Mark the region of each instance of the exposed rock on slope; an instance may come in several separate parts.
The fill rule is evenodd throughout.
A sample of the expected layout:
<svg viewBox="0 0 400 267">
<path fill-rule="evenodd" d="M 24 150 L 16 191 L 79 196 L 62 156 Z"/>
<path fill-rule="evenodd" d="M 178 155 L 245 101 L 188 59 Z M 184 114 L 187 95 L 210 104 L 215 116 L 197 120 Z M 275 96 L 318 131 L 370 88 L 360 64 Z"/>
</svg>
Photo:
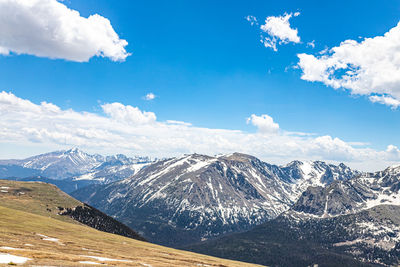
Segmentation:
<svg viewBox="0 0 400 267">
<path fill-rule="evenodd" d="M 394 166 L 380 172 L 363 174 L 350 180 L 342 181 L 336 181 L 325 187 L 311 187 L 306 190 L 292 208 L 275 219 L 245 233 L 233 235 L 228 237 L 191 247 L 192 250 L 212 255 L 271 265 L 284 266 L 288 265 L 299 266 L 314 264 L 321 266 L 338 265 L 344 265 L 342 260 L 348 258 L 359 261 L 358 265 L 366 264 L 391 266 L 400 263 L 400 194 L 399 190 L 400 174 L 400 166 Z M 291 251 L 293 257 L 290 264 L 284 260 L 278 260 L 275 253 L 278 249 L 282 251 Z M 356 266 L 350 260 L 347 264 L 351 266 Z"/>
<path fill-rule="evenodd" d="M 97 183 L 104 184 L 124 179 L 130 177 L 136 173 L 141 169 L 145 167 L 153 162 L 150 158 L 144 157 L 138 157 L 130 158 L 121 154 L 117 154 L 119 155 L 103 157 L 101 164 L 82 174 L 76 175 L 70 178 L 69 180 L 76 181 L 93 181 Z"/>
<path fill-rule="evenodd" d="M 289 208 L 307 186 L 325 184 L 337 180 L 346 180 L 359 173 L 343 165 L 335 166 L 320 162 L 294 162 L 283 167 L 269 164 L 249 155 L 235 153 L 227 156 L 212 157 L 196 154 L 160 161 L 148 166 L 132 177 L 109 185 L 87 187 L 72 193 L 75 197 L 90 204 L 111 215 L 139 231 L 149 240 L 172 246 L 178 246 L 195 242 L 230 232 L 245 230 L 253 226 L 274 218 Z M 153 235 L 157 235 L 157 240 L 153 239 Z"/>
<path fill-rule="evenodd" d="M 323 217 L 334 216 L 353 213 L 379 205 L 384 204 L 389 204 L 400 205 L 400 166 L 394 166 L 382 171 L 374 173 L 367 173 L 353 179 L 345 181 L 341 181 L 335 182 L 325 187 L 310 187 L 303 193 L 293 208 L 294 211 L 303 212 L 310 215 Z"/>
</svg>

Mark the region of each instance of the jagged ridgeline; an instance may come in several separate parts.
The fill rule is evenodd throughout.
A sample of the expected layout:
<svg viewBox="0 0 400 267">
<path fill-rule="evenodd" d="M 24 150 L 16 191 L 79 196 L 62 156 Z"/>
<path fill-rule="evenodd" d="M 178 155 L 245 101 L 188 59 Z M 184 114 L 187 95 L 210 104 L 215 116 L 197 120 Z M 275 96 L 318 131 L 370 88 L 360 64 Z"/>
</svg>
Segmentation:
<svg viewBox="0 0 400 267">
<path fill-rule="evenodd" d="M 342 164 L 337 166 L 318 161 L 312 162 L 295 161 L 285 166 L 271 165 L 249 155 L 234 153 L 235 154 L 213 157 L 195 154 L 182 157 L 159 161 L 144 168 L 132 177 L 106 185 L 89 186 L 71 193 L 75 197 L 114 217 L 136 230 L 147 239 L 153 242 L 165 245 L 177 247 L 220 236 L 228 233 L 247 230 L 254 226 L 276 217 L 283 212 L 289 209 L 308 186 L 326 185 L 338 180 L 347 180 L 360 173 Z"/>
<path fill-rule="evenodd" d="M 400 261 L 400 166 L 395 166 L 379 172 L 362 174 L 350 180 L 336 181 L 327 186 L 309 187 L 300 197 L 293 207 L 276 218 L 245 233 L 235 234 L 213 241 L 188 247 L 191 250 L 211 255 L 275 266 L 306 266 L 316 264 L 320 266 L 397 266 Z"/>
<path fill-rule="evenodd" d="M 41 181 L 51 183 L 56 185 L 63 191 L 68 193 L 90 184 L 104 184 L 130 177 L 142 168 L 153 162 L 149 157 L 130 157 L 120 154 L 112 156 L 104 156 L 96 154 L 88 154 L 76 148 L 73 149 L 58 151 L 43 154 L 20 160 L 0 160 L 0 178 L 4 179 L 26 181 Z"/>
</svg>

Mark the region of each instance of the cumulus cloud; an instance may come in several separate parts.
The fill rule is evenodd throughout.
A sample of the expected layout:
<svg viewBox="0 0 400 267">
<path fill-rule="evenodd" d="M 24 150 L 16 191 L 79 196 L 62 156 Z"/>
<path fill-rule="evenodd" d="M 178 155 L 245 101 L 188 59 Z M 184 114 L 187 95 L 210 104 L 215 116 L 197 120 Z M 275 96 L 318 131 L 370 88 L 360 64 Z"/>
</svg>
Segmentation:
<svg viewBox="0 0 400 267">
<path fill-rule="evenodd" d="M 150 92 L 151 93 L 146 94 L 144 97 L 145 100 L 152 100 L 156 98 L 156 95 L 155 94 Z"/>
<path fill-rule="evenodd" d="M 393 160 L 395 161 L 399 159 L 400 155 L 400 149 L 397 147 L 393 145 L 388 145 L 386 151 L 388 155 L 388 158 Z"/>
<path fill-rule="evenodd" d="M 273 118 L 265 114 L 258 116 L 254 114 L 252 114 L 247 120 L 248 125 L 250 123 L 257 127 L 261 133 L 276 133 L 279 129 L 279 124 L 275 123 L 273 120 Z"/>
<path fill-rule="evenodd" d="M 301 77 L 303 80 L 321 82 L 335 89 L 341 88 L 348 89 L 352 94 L 359 95 L 369 95 L 371 101 L 391 106 L 395 108 L 399 107 L 400 94 L 400 23 L 382 36 L 378 36 L 371 38 L 366 38 L 360 41 L 350 40 L 343 41 L 340 45 L 324 51 L 318 55 L 312 55 L 303 53 L 298 55 L 299 61 L 298 65 L 303 72 Z"/>
<path fill-rule="evenodd" d="M 382 95 L 373 95 L 369 97 L 369 100 L 374 103 L 378 103 L 393 107 L 391 108 L 393 109 L 397 109 L 398 106 L 400 106 L 400 101 L 390 96 Z"/>
<path fill-rule="evenodd" d="M 113 61 L 124 61 L 130 54 L 126 52 L 125 47 L 128 43 L 124 40 L 119 38 L 118 34 L 114 30 L 109 20 L 97 14 L 91 15 L 87 18 L 83 17 L 75 10 L 70 9 L 62 3 L 55 0 L 0 0 L 0 54 L 7 55 L 11 53 L 32 55 L 40 57 L 46 57 L 54 59 L 63 59 L 80 62 L 86 62 L 92 57 L 97 56 L 110 58 Z"/>
<path fill-rule="evenodd" d="M 264 24 L 259 27 L 268 36 L 262 36 L 261 42 L 267 47 L 271 48 L 275 51 L 277 51 L 277 44 L 286 44 L 291 42 L 296 43 L 300 43 L 300 38 L 298 35 L 298 30 L 291 27 L 289 20 L 293 15 L 295 17 L 301 14 L 297 12 L 295 13 L 286 13 L 281 16 L 271 16 L 267 17 Z"/>
<path fill-rule="evenodd" d="M 78 112 L 71 109 L 63 109 L 51 103 L 43 102 L 37 104 L 25 99 L 20 98 L 11 93 L 0 92 L 0 148 L 8 147 L 14 150 L 24 150 L 28 147 L 42 147 L 46 150 L 68 148 L 72 146 L 77 146 L 98 153 L 114 153 L 139 154 L 157 157 L 177 156 L 186 153 L 202 153 L 211 155 L 221 153 L 231 153 L 237 151 L 254 155 L 268 162 L 281 164 L 296 159 L 306 159 L 336 161 L 344 161 L 354 167 L 370 170 L 375 169 L 381 169 L 400 160 L 400 152 L 396 146 L 391 145 L 385 150 L 381 151 L 347 142 L 335 137 L 285 131 L 268 115 L 251 115 L 247 121 L 260 129 L 255 134 L 238 130 L 231 130 L 197 127 L 185 122 L 170 120 L 164 122 L 158 121 L 156 115 L 152 112 L 145 112 L 136 107 L 119 103 L 107 103 L 101 105 L 102 113 L 86 112 Z M 7 150 L 1 149 L 0 156 L 7 157 Z"/>
<path fill-rule="evenodd" d="M 151 123 L 156 121 L 156 115 L 152 112 L 141 111 L 139 108 L 128 105 L 124 105 L 120 103 L 108 103 L 101 106 L 105 114 L 109 115 L 113 120 L 124 123 L 133 124 L 133 125 L 138 124 L 144 124 Z"/>
</svg>

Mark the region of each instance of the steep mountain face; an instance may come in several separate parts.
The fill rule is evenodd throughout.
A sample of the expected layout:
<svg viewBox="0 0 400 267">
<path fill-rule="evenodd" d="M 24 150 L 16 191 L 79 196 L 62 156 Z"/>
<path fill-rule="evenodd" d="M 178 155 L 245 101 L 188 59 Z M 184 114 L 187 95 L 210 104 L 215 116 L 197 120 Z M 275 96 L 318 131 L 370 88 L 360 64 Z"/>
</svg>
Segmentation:
<svg viewBox="0 0 400 267">
<path fill-rule="evenodd" d="M 294 162 L 282 167 L 265 163 L 254 157 L 237 153 L 230 155 L 213 157 L 196 154 L 160 161 L 150 165 L 132 177 L 112 184 L 101 186 L 90 186 L 71 193 L 77 198 L 88 203 L 127 224 L 134 229 L 138 230 L 144 237 L 151 241 L 170 246 L 179 246 L 215 237 L 229 232 L 242 231 L 276 217 L 290 207 L 308 185 L 325 184 L 338 180 L 346 180 L 359 173 L 343 165 L 336 166 L 326 164 L 322 162 Z M 157 235 L 157 239 L 151 238 Z"/>
<path fill-rule="evenodd" d="M 292 189 L 295 193 L 294 201 L 296 201 L 299 195 L 306 190 L 309 186 L 322 186 L 328 185 L 335 181 L 346 181 L 356 176 L 361 175 L 361 172 L 351 169 L 347 166 L 342 163 L 338 165 L 328 164 L 324 162 L 320 161 L 316 161 L 312 162 L 308 161 L 293 161 L 287 165 L 282 168 L 283 172 L 287 174 L 289 184 L 292 184 Z"/>
<path fill-rule="evenodd" d="M 275 219 L 245 233 L 191 247 L 190 249 L 199 252 L 274 266 L 287 266 L 288 263 L 277 259 L 273 252 L 278 249 L 292 252 L 293 260 L 289 265 L 302 266 L 313 264 L 319 264 L 319 266 L 328 266 L 331 261 L 338 263 L 341 259 L 350 257 L 357 261 L 380 266 L 388 266 L 397 265 L 400 261 L 400 196 L 399 192 L 400 172 L 400 166 L 394 166 L 380 172 L 363 174 L 350 180 L 342 181 L 336 181 L 325 187 L 318 186 L 308 188 L 290 210 L 285 212 Z M 334 257 L 328 260 L 327 255 Z M 297 247 L 300 243 L 302 243 L 301 248 Z"/>
<path fill-rule="evenodd" d="M 33 169 L 41 171 L 41 175 L 48 177 L 60 179 L 69 177 L 79 173 L 83 173 L 88 171 L 93 168 L 101 164 L 101 156 L 97 155 L 90 155 L 83 152 L 75 148 L 65 151 L 57 151 L 39 155 L 31 157 L 26 159 L 20 160 L 4 160 L 0 161 L 0 165 L 16 165 L 25 168 Z"/>
<path fill-rule="evenodd" d="M 73 181 L 78 181 L 89 180 L 104 184 L 124 179 L 125 178 L 130 177 L 139 171 L 139 170 L 153 162 L 147 157 L 141 157 L 129 158 L 121 154 L 113 156 L 109 156 L 102 158 L 102 162 L 97 166 L 88 171 L 83 174 L 72 176 L 71 179 Z"/>
<path fill-rule="evenodd" d="M 325 217 L 341 215 L 353 213 L 379 205 L 386 204 L 400 205 L 400 166 L 390 167 L 383 171 L 374 173 L 367 173 L 350 180 L 335 182 L 325 187 L 310 187 L 303 193 L 293 208 L 294 211 L 301 212 L 314 216 Z"/>
<path fill-rule="evenodd" d="M 24 178 L 30 176 L 40 176 L 56 180 L 67 179 L 74 181 L 86 180 L 96 183 L 107 183 L 123 179 L 131 176 L 143 167 L 152 162 L 148 157 L 141 157 L 129 158 L 123 155 L 109 156 L 105 157 L 100 155 L 90 155 L 75 148 L 64 151 L 58 151 L 47 153 L 21 160 L 0 160 L 0 174 L 2 178 L 13 177 Z"/>
</svg>

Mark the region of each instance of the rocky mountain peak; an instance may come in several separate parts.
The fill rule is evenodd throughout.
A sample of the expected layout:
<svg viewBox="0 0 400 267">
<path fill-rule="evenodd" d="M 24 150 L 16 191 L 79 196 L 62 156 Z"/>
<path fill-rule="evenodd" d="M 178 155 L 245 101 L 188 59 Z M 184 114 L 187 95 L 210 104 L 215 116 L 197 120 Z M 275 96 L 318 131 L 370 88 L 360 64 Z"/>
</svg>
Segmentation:
<svg viewBox="0 0 400 267">
<path fill-rule="evenodd" d="M 332 176 L 327 180 L 345 179 L 345 174 L 341 173 L 337 166 L 317 165 L 311 162 L 300 162 L 284 167 L 268 164 L 255 157 L 240 153 L 234 153 L 229 155 L 213 156 L 194 154 L 158 161 L 148 166 L 130 178 L 109 185 L 83 189 L 74 193 L 76 197 L 115 216 L 135 229 L 143 231 L 144 235 L 151 240 L 151 232 L 148 227 L 167 227 L 171 233 L 175 229 L 179 229 L 192 236 L 186 240 L 174 241 L 167 234 L 165 239 L 159 243 L 173 245 L 180 242 L 198 241 L 205 238 L 212 238 L 227 232 L 244 230 L 273 218 L 285 211 L 293 204 L 304 190 L 316 180 L 321 178 L 323 174 Z M 142 221 L 145 213 L 146 221 Z M 327 170 L 331 168 L 335 171 Z"/>
<path fill-rule="evenodd" d="M 0 165 L 7 165 L 7 169 L 18 168 L 23 177 L 40 175 L 52 179 L 64 179 L 69 178 L 83 180 L 112 181 L 123 179 L 131 176 L 143 167 L 153 161 L 146 157 L 140 157 L 130 158 L 120 154 L 113 156 L 109 156 L 105 157 L 97 154 L 89 154 L 75 147 L 68 150 L 63 150 L 46 153 L 30 157 L 26 159 L 18 160 L 4 160 L 0 161 Z M 7 177 L 7 171 L 4 171 L 3 177 Z M 10 172 L 14 177 L 16 171 Z"/>
<path fill-rule="evenodd" d="M 76 147 L 75 147 L 70 149 L 65 151 L 66 154 L 75 153 L 75 154 L 80 153 L 84 153 Z"/>
<path fill-rule="evenodd" d="M 230 154 L 222 156 L 221 158 L 234 161 L 246 162 L 253 161 L 251 160 L 256 161 L 260 160 L 255 157 L 247 154 L 235 152 L 235 153 Z"/>
<path fill-rule="evenodd" d="M 396 164 L 396 165 L 391 166 L 384 170 L 384 172 L 389 174 L 392 175 L 400 175 L 400 164 Z"/>
</svg>

